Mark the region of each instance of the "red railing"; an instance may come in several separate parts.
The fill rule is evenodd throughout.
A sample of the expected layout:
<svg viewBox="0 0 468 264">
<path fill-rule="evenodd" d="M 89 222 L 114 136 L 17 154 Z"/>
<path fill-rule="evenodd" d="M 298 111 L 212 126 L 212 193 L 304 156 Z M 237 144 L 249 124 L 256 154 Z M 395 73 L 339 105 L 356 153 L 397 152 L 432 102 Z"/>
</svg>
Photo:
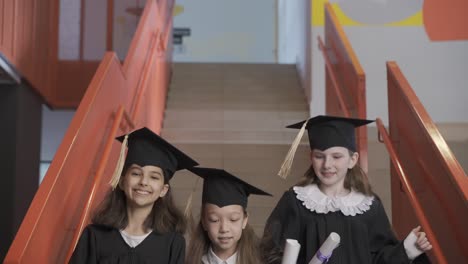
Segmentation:
<svg viewBox="0 0 468 264">
<path fill-rule="evenodd" d="M 331 4 L 327 3 L 325 6 L 325 44 L 318 36 L 319 45 L 325 61 L 326 71 L 326 114 L 331 115 L 367 119 L 366 109 L 365 74 L 353 50 L 335 13 Z M 368 167 L 367 158 L 367 127 L 357 128 L 357 148 L 360 154 L 360 165 L 366 172 Z"/>
<path fill-rule="evenodd" d="M 83 98 L 45 177 L 38 190 L 3 263 L 62 263 L 67 261 L 76 243 L 83 226 L 87 223 L 90 210 L 94 208 L 96 201 L 100 201 L 109 188 L 108 181 L 113 172 L 120 148 L 114 137 L 119 134 L 125 133 L 137 127 L 146 126 L 156 132 L 160 132 L 170 71 L 171 46 L 172 14 L 173 0 L 151 0 L 147 3 L 123 66 L 112 51 L 106 53 Z"/>
<path fill-rule="evenodd" d="M 332 63 L 325 47 L 325 45 L 320 37 L 318 37 L 319 45 L 320 50 L 322 51 L 323 55 L 325 61 L 326 73 L 327 74 L 326 79 L 330 81 L 331 85 L 326 88 L 331 87 L 334 91 L 330 91 L 326 94 L 333 94 L 336 98 L 337 102 L 335 104 L 339 107 L 337 107 L 341 111 L 330 111 L 331 113 L 335 113 L 335 115 L 342 115 L 346 117 L 351 117 L 351 113 L 349 111 L 343 95 L 339 88 L 338 79 L 334 71 Z M 329 114 L 328 110 L 326 114 Z M 329 99 L 332 100 L 332 98 Z M 329 104 L 326 105 L 329 106 Z"/>
<path fill-rule="evenodd" d="M 394 149 L 389 136 L 380 118 L 377 118 L 377 125 L 379 133 L 379 137 L 386 147 L 389 153 L 390 160 L 393 166 L 394 170 L 398 176 L 407 195 L 417 217 L 423 229 L 426 233 L 428 238 L 431 242 L 433 246 L 434 254 L 438 262 L 436 262 L 442 264 L 447 263 L 438 241 L 428 221 L 426 216 L 423 211 L 422 207 L 413 189 L 410 184 L 401 164 L 400 160 Z"/>
<path fill-rule="evenodd" d="M 440 263 L 468 263 L 468 227 L 466 223 L 468 216 L 468 178 L 433 122 L 395 62 L 387 62 L 387 69 L 389 108 L 389 123 L 390 139 L 386 140 L 386 145 L 392 144 L 388 149 L 394 165 L 392 169 L 392 198 L 393 226 L 400 237 L 404 237 L 413 227 L 421 223 L 431 239 L 434 246 L 433 257 Z M 380 121 L 379 128 L 381 134 L 383 128 Z M 398 157 L 399 163 L 394 163 Z"/>
<path fill-rule="evenodd" d="M 392 161 L 392 198 L 393 224 L 400 238 L 405 237 L 410 230 L 420 223 L 433 243 L 435 249 L 428 254 L 439 263 L 451 263 L 468 262 L 468 227 L 464 223 L 468 217 L 468 182 L 465 174 L 407 82 L 394 63 L 388 63 L 390 134 L 391 142 L 383 128 L 381 121 L 378 121 L 379 130 L 387 145 Z M 325 44 L 319 37 L 319 46 L 324 56 L 326 69 L 326 107 L 327 114 L 362 118 L 366 118 L 365 85 L 365 76 L 359 63 L 330 4 L 325 5 Z M 367 169 L 367 131 L 361 128 L 358 132 L 358 147 L 360 152 L 364 154 L 364 163 L 360 165 Z"/>
<path fill-rule="evenodd" d="M 109 135 L 104 146 L 104 149 L 99 161 L 92 185 L 88 192 L 87 196 L 88 198 L 84 208 L 78 222 L 77 228 L 75 230 L 73 235 L 72 242 L 69 248 L 66 259 L 69 260 L 79 239 L 81 232 L 87 224 L 89 217 L 90 212 L 93 205 L 101 182 L 104 175 L 105 169 L 111 153 L 112 147 L 116 137 L 118 136 L 117 132 L 122 130 L 122 121 L 124 117 L 126 122 L 131 128 L 135 128 L 130 118 L 127 113 L 121 105 L 117 111 L 116 115 L 110 130 Z"/>
</svg>

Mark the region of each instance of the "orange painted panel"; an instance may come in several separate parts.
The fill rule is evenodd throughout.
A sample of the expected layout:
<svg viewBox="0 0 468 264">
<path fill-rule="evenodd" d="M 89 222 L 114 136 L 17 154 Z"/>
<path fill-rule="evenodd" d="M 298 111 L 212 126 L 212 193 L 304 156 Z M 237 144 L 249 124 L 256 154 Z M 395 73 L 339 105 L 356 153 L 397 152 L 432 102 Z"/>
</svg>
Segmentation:
<svg viewBox="0 0 468 264">
<path fill-rule="evenodd" d="M 44 99 L 48 105 L 54 108 L 76 108 L 84 94 L 94 71 L 97 67 L 96 63 L 78 59 L 74 62 L 68 61 L 58 61 L 58 44 L 59 0 L 44 1 L 34 0 L 16 0 L 14 1 L 0 1 L 0 50 L 17 69 L 20 73 Z M 173 17 L 168 18 L 161 15 L 166 13 L 174 5 L 161 1 L 162 6 L 156 8 L 157 14 L 153 23 L 158 23 L 165 33 L 171 32 L 167 26 Z M 149 44 L 148 39 L 140 41 L 139 48 L 147 49 Z M 135 78 L 140 78 L 141 68 L 136 73 Z M 154 37 L 143 32 L 143 38 Z"/>
<path fill-rule="evenodd" d="M 4 27 L 5 21 L 4 23 L 5 17 L 5 1 L 0 1 L 0 47 L 4 46 L 3 45 L 4 33 Z"/>
<path fill-rule="evenodd" d="M 332 72 L 326 70 L 326 113 L 330 115 L 341 116 L 345 116 L 348 112 L 350 117 L 363 118 L 367 118 L 366 109 L 365 74 L 349 41 L 330 3 L 325 4 L 325 46 L 327 57 L 326 59 L 332 64 Z M 367 128 L 364 127 L 357 130 L 357 146 L 360 153 L 360 166 L 367 172 Z M 341 106 L 338 99 L 337 89 L 344 100 L 345 106 Z M 331 79 L 333 75 L 336 80 L 338 87 L 336 90 Z"/>
<path fill-rule="evenodd" d="M 14 18 L 15 6 L 16 1 L 1 1 L 3 2 L 2 6 L 1 6 L 3 10 L 1 11 L 2 17 L 2 33 L 0 50 L 9 60 L 9 61 L 13 62 L 14 56 L 13 48 L 14 44 L 14 38 L 15 22 Z"/>
<path fill-rule="evenodd" d="M 67 108 L 76 109 L 85 93 L 99 65 L 99 61 L 89 61 L 77 60 L 69 61 L 59 60 L 57 70 L 57 87 L 60 87 L 55 91 L 54 98 L 54 107 L 61 108 Z"/>
<path fill-rule="evenodd" d="M 56 46 L 51 45 L 54 41 L 55 38 L 49 39 L 54 36 L 50 36 L 48 22 L 49 24 L 49 19 L 54 19 L 51 15 L 51 7 L 48 5 L 42 4 L 40 0 L 35 0 L 35 5 L 33 10 L 35 10 L 34 16 L 34 20 L 31 20 L 30 26 L 35 28 L 36 32 L 31 38 L 29 49 L 31 51 L 30 60 L 34 62 L 40 62 L 40 64 L 36 64 L 28 63 L 32 65 L 32 67 L 30 74 L 34 77 L 36 84 L 51 84 L 49 76 L 54 69 L 54 63 L 56 60 L 56 55 L 51 58 L 48 56 L 53 52 L 57 50 Z M 47 85 L 46 87 L 35 88 L 41 90 L 43 95 L 47 95 L 51 94 L 51 85 Z M 47 50 L 40 51 L 36 50 L 37 44 L 40 48 L 41 45 L 47 46 Z M 53 64 L 49 67 L 45 66 L 49 63 L 50 60 Z M 38 67 L 38 65 L 43 65 L 42 67 Z"/>
<path fill-rule="evenodd" d="M 57 46 L 56 42 L 58 37 L 57 28 L 58 30 L 58 0 L 43 1 L 35 0 L 17 0 L 13 1 L 1 1 L 0 8 L 0 35 L 0 50 L 22 75 L 42 97 L 46 98 L 51 104 L 50 92 L 53 88 L 53 78 L 50 78 L 51 74 L 55 68 L 57 50 Z"/>
<path fill-rule="evenodd" d="M 432 227 L 448 263 L 468 263 L 468 227 L 466 223 L 468 216 L 468 178 L 423 106 L 407 81 L 395 63 L 391 62 L 387 64 L 388 93 L 389 101 L 389 126 L 391 138 L 408 180 L 413 187 L 431 227 Z M 392 199 L 393 225 L 400 238 L 404 238 L 407 234 L 418 222 L 408 199 L 401 186 L 398 176 L 392 168 Z"/>
<path fill-rule="evenodd" d="M 464 0 L 447 0 L 443 1 L 437 0 L 425 0 L 423 6 L 423 20 L 425 29 L 427 34 L 432 41 L 468 40 L 468 1 Z"/>
<path fill-rule="evenodd" d="M 59 0 L 42 1 L 38 0 L 17 0 L 13 1 L 0 1 L 0 50 L 20 73 L 43 98 L 49 106 L 56 108 L 76 108 L 82 98 L 92 76 L 88 71 L 97 69 L 96 63 L 89 68 L 86 61 L 78 60 L 74 63 L 84 67 L 69 66 L 78 71 L 73 73 L 68 72 L 71 68 L 60 69 L 58 58 L 58 37 L 59 9 Z M 80 75 L 85 79 L 76 82 Z M 64 76 L 74 76 L 65 80 Z"/>
</svg>

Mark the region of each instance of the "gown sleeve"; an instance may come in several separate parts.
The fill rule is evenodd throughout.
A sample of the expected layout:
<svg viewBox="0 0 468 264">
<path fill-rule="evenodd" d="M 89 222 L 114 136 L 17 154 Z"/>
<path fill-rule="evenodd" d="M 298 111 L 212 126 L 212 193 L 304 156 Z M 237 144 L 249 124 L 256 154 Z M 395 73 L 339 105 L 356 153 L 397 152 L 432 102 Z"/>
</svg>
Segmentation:
<svg viewBox="0 0 468 264">
<path fill-rule="evenodd" d="M 298 205 L 293 191 L 291 190 L 285 192 L 272 212 L 269 218 L 268 218 L 261 243 L 261 249 L 264 261 L 267 263 L 272 264 L 281 263 L 281 260 L 286 239 L 296 239 L 301 243 L 300 239 L 301 229 L 302 230 Z"/>
<path fill-rule="evenodd" d="M 88 225 L 83 231 L 81 235 L 78 243 L 70 259 L 69 263 L 74 264 L 92 264 L 97 263 L 96 246 L 96 239 L 91 229 Z"/>
<path fill-rule="evenodd" d="M 184 264 L 185 258 L 185 241 L 184 237 L 178 234 L 176 234 L 172 245 L 171 247 L 171 251 L 170 264 Z"/>
<path fill-rule="evenodd" d="M 407 263 L 421 264 L 430 263 L 430 262 L 426 254 L 421 255 L 411 262 L 408 257 L 404 248 L 403 241 L 399 241 L 395 236 L 383 207 L 377 196 L 374 202 L 375 204 L 374 213 L 369 224 L 369 239 L 372 259 L 372 263 L 377 264 L 409 264 Z"/>
</svg>

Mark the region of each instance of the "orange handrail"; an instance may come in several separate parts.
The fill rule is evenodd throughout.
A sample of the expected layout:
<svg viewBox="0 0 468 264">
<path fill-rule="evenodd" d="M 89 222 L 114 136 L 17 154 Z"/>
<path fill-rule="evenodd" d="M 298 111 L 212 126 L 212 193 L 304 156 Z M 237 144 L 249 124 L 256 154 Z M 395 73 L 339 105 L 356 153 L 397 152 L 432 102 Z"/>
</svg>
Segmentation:
<svg viewBox="0 0 468 264">
<path fill-rule="evenodd" d="M 323 57 L 325 61 L 326 69 L 332 82 L 332 85 L 335 91 L 340 106 L 343 112 L 344 117 L 351 117 L 351 115 L 344 101 L 342 92 L 340 91 L 339 87 L 334 70 L 329 57 L 325 46 L 319 35 L 317 38 L 319 42 L 319 49 L 322 51 Z"/>
<path fill-rule="evenodd" d="M 366 103 L 365 80 L 365 74 L 349 41 L 330 3 L 326 3 L 324 10 L 325 16 L 324 41 L 318 36 L 318 45 L 324 58 L 326 70 L 325 72 L 326 106 L 326 113 L 330 115 L 334 115 L 365 119 L 367 118 Z M 357 149 L 360 154 L 360 165 L 363 170 L 367 172 L 368 167 L 367 150 L 367 127 L 361 127 L 357 129 Z"/>
<path fill-rule="evenodd" d="M 50 167 L 36 194 L 3 263 L 48 263 L 65 262 L 69 257 L 77 241 L 80 232 L 88 218 L 89 210 L 109 189 L 106 176 L 110 176 L 114 166 L 109 165 L 118 158 L 117 144 L 112 139 L 116 133 L 125 133 L 132 127 L 146 126 L 158 133 L 160 132 L 165 104 L 171 56 L 168 49 L 170 37 L 172 13 L 169 9 L 173 0 L 148 0 L 123 66 L 113 52 L 106 52 L 74 116 Z M 165 32 L 159 39 L 161 57 L 154 56 L 156 44 L 154 39 L 158 32 Z M 136 93 L 137 87 L 141 88 L 139 94 Z M 133 109 L 128 113 L 122 109 Z"/>
<path fill-rule="evenodd" d="M 397 154 L 391 142 L 388 134 L 380 118 L 376 120 L 379 133 L 379 138 L 382 137 L 384 143 L 389 153 L 389 156 L 394 168 L 395 168 L 398 175 L 409 198 L 411 204 L 423 228 L 426 233 L 429 240 L 432 244 L 435 257 L 440 264 L 444 264 L 448 263 L 443 253 L 436 237 L 424 213 L 421 205 L 417 198 L 417 197 L 407 178 Z"/>
<path fill-rule="evenodd" d="M 443 194 L 442 190 L 437 186 L 434 180 L 430 175 L 430 172 L 425 167 L 422 163 L 420 158 L 418 156 L 418 163 L 424 170 L 423 176 L 424 178 L 424 182 L 430 187 L 431 191 L 437 198 L 444 210 L 445 210 L 447 219 L 451 226 L 456 227 L 457 223 L 453 220 L 457 218 L 457 212 L 449 206 L 450 203 Z M 461 229 L 459 232 L 455 232 L 455 237 L 456 243 L 461 244 L 465 243 L 463 235 Z"/>
<path fill-rule="evenodd" d="M 136 91 L 137 94 L 136 99 L 133 105 L 132 106 L 132 118 L 133 120 L 137 116 L 140 104 L 141 99 L 147 85 L 148 80 L 150 73 L 149 69 L 143 73 L 142 77 L 139 81 Z M 149 55 L 145 63 L 146 68 L 150 69 L 151 64 L 154 62 L 156 55 L 156 49 L 157 45 L 156 40 L 158 38 L 153 35 L 152 34 L 150 44 Z M 158 35 L 161 33 L 157 33 Z"/>
<path fill-rule="evenodd" d="M 63 195 L 73 189 L 73 187 L 64 188 L 65 186 L 58 187 L 67 178 L 64 176 L 65 167 L 73 155 L 74 149 L 79 147 L 80 138 L 77 131 L 83 130 L 83 126 L 82 122 L 92 114 L 91 106 L 94 101 L 98 100 L 99 92 L 99 87 L 103 79 L 95 78 L 90 85 L 91 86 L 81 104 L 82 107 L 78 108 L 65 136 L 39 188 L 27 212 L 5 259 L 4 263 L 22 263 L 29 246 L 34 244 L 35 233 L 41 230 L 41 220 L 44 216 L 48 216 L 45 210 L 49 209 L 48 204 L 58 196 Z M 106 74 L 114 64 L 117 60 L 108 52 L 95 75 L 100 77 Z M 57 194 L 56 190 L 61 190 L 63 194 Z M 70 130 L 77 133 L 70 134 Z M 36 256 L 38 260 L 41 257 Z"/>
<path fill-rule="evenodd" d="M 468 178 L 422 104 L 411 87 L 409 83 L 395 62 L 387 62 L 389 130 L 395 153 L 400 159 L 401 166 L 406 172 L 406 182 L 413 186 L 414 193 L 408 194 L 403 187 L 404 181 L 400 181 L 397 172 L 392 172 L 392 197 L 393 225 L 396 232 L 401 236 L 405 235 L 408 229 L 421 221 L 411 202 L 412 196 L 416 196 L 437 240 L 447 262 L 468 262 L 468 228 L 465 223 L 468 218 Z"/>
<path fill-rule="evenodd" d="M 419 110 L 413 109 L 414 113 L 419 116 L 422 124 L 427 132 L 432 138 L 444 139 L 433 122 L 425 122 L 422 120 L 431 120 L 428 114 L 423 107 L 412 90 L 410 85 L 404 76 L 396 63 L 391 61 L 386 63 L 389 70 L 389 75 L 393 78 L 397 80 L 399 85 L 407 91 L 411 93 L 412 98 L 406 98 L 416 107 L 423 108 Z M 468 203 L 468 178 L 452 153 L 444 140 L 433 140 L 434 146 L 437 150 L 437 154 L 439 158 L 447 161 L 447 170 L 449 170 L 453 176 L 453 179 L 459 188 L 460 193 Z"/>
<path fill-rule="evenodd" d="M 125 111 L 123 106 L 119 106 L 111 129 L 105 144 L 103 153 L 99 162 L 96 174 L 94 176 L 92 186 L 89 192 L 88 198 L 83 210 L 76 228 L 67 254 L 66 260 L 68 262 L 72 255 L 77 243 L 81 233 L 85 225 L 88 220 L 90 209 L 94 202 L 95 196 L 97 190 L 102 177 L 103 177 L 105 168 L 109 159 L 112 147 L 123 119 Z M 134 124 L 127 118 L 123 120 L 130 121 L 129 126 L 134 129 Z"/>
<path fill-rule="evenodd" d="M 331 3 L 327 2 L 324 6 L 325 9 L 326 19 L 328 18 L 332 23 L 325 24 L 328 26 L 332 26 L 336 31 L 336 33 L 339 37 L 345 50 L 347 51 L 346 54 L 351 63 L 350 65 L 355 74 L 359 76 L 364 76 L 364 71 L 347 37 L 342 27 Z"/>
</svg>

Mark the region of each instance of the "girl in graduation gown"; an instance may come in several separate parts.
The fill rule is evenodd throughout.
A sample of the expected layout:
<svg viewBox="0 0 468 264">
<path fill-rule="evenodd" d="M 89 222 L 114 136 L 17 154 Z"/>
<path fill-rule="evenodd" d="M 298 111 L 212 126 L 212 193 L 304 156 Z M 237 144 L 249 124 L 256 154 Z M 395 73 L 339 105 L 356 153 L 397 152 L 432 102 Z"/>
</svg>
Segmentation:
<svg viewBox="0 0 468 264">
<path fill-rule="evenodd" d="M 261 264 L 258 248 L 258 240 L 252 228 L 248 225 L 247 204 L 247 199 L 250 194 L 265 195 L 269 194 L 241 180 L 235 176 L 223 170 L 210 168 L 193 167 L 188 169 L 204 179 L 202 198 L 202 208 L 199 223 L 191 238 L 187 255 L 187 264 Z"/>
<path fill-rule="evenodd" d="M 143 128 L 116 139 L 123 141 L 121 157 L 125 156 L 125 148 L 128 141 L 128 152 L 124 163 L 120 160 L 111 183 L 112 187 L 94 214 L 91 224 L 84 229 L 69 263 L 144 263 L 167 264 L 183 264 L 185 257 L 185 240 L 182 235 L 185 228 L 185 222 L 183 216 L 176 208 L 172 199 L 169 182 L 176 170 L 198 165 L 196 162 L 147 128 Z"/>
<path fill-rule="evenodd" d="M 323 261 L 332 264 L 384 264 L 429 263 L 427 256 L 421 253 L 432 248 L 425 235 L 419 228 L 412 230 L 406 241 L 398 241 L 394 235 L 381 201 L 372 191 L 366 176 L 357 163 L 359 155 L 356 151 L 355 142 L 355 127 L 367 124 L 373 121 L 325 116 L 319 116 L 288 127 L 307 129 L 311 151 L 311 167 L 299 183 L 284 193 L 268 219 L 262 242 L 264 257 L 267 263 L 280 263 L 286 238 L 298 240 L 301 246 L 297 262 L 299 264 L 308 264 L 332 231 L 339 234 L 341 238 L 340 244 L 333 252 L 331 256 L 320 256 Z"/>
</svg>

